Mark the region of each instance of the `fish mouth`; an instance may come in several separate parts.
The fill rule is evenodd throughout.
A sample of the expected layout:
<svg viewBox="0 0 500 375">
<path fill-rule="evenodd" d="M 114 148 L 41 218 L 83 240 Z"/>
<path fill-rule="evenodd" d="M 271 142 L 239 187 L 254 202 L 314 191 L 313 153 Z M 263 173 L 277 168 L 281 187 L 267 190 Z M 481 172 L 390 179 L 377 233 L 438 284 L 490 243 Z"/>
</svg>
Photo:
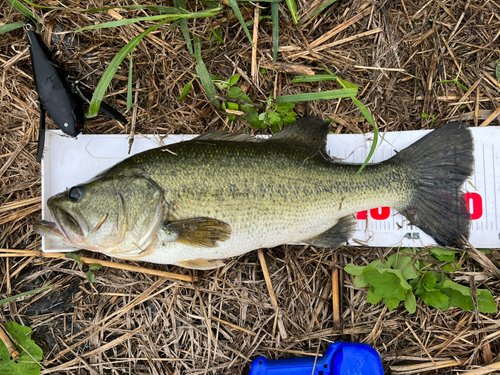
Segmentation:
<svg viewBox="0 0 500 375">
<path fill-rule="evenodd" d="M 37 222 L 34 227 L 34 231 L 37 233 L 52 239 L 65 243 L 69 245 L 78 246 L 85 238 L 83 229 L 74 215 L 56 204 L 49 207 L 52 217 L 54 218 L 54 222 L 43 220 Z"/>
<path fill-rule="evenodd" d="M 34 232 L 36 233 L 52 239 L 64 242 L 67 242 L 68 240 L 66 236 L 58 227 L 56 223 L 44 220 L 39 220 L 34 226 Z"/>
</svg>

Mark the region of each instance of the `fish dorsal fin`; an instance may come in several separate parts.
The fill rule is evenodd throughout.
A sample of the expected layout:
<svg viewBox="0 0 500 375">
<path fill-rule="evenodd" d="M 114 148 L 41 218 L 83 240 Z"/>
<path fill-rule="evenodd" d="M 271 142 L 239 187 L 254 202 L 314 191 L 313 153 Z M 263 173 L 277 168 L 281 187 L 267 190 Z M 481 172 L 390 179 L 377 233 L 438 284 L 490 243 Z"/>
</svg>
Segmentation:
<svg viewBox="0 0 500 375">
<path fill-rule="evenodd" d="M 321 118 L 314 116 L 308 116 L 298 120 L 270 138 L 267 142 L 281 142 L 292 143 L 297 145 L 306 146 L 315 150 L 326 151 L 326 141 L 329 129 L 329 123 Z"/>
<path fill-rule="evenodd" d="M 213 131 L 208 133 L 201 135 L 193 139 L 194 142 L 198 141 L 217 140 L 224 141 L 247 142 L 262 142 L 266 139 L 256 138 L 255 136 L 244 134 L 236 134 L 218 131 Z"/>
</svg>

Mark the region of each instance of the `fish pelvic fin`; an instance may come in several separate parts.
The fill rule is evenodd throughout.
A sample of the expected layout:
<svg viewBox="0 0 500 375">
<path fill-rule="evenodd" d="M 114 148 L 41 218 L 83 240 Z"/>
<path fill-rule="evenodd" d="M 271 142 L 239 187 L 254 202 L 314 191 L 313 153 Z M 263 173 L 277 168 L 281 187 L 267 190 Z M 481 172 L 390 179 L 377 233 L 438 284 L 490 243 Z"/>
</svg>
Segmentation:
<svg viewBox="0 0 500 375">
<path fill-rule="evenodd" d="M 175 263 L 176 266 L 178 266 L 190 269 L 205 270 L 209 270 L 218 268 L 224 266 L 225 264 L 223 261 L 215 259 L 214 260 L 198 259 L 194 259 L 196 260 L 184 261 Z"/>
<path fill-rule="evenodd" d="M 411 222 L 433 238 L 441 246 L 463 247 L 461 236 L 469 238 L 471 223 L 470 217 L 463 197 L 463 185 L 472 174 L 474 165 L 474 147 L 472 134 L 463 123 L 454 122 L 446 125 L 434 131 L 394 156 L 390 161 L 406 166 L 408 175 L 414 186 L 414 192 L 408 203 L 402 207 L 397 207 L 400 212 Z"/>
<path fill-rule="evenodd" d="M 212 218 L 201 217 L 195 218 L 164 223 L 161 229 L 170 236 L 172 240 L 189 246 L 210 248 L 217 247 L 219 242 L 227 241 L 230 237 L 231 233 L 231 226 L 225 222 Z"/>
<path fill-rule="evenodd" d="M 305 241 L 307 243 L 314 246 L 329 248 L 335 248 L 346 244 L 349 239 L 352 238 L 354 232 L 356 228 L 357 223 L 353 216 L 350 215 L 345 217 L 340 218 L 335 225 L 323 233 L 315 237 Z"/>
</svg>

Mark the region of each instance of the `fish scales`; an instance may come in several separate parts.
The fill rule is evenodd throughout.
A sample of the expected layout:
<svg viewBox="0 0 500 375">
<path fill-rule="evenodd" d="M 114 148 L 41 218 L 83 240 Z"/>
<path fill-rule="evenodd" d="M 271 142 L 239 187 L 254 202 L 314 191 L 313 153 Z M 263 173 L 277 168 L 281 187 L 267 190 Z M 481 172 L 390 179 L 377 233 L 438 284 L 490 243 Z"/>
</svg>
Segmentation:
<svg viewBox="0 0 500 375">
<path fill-rule="evenodd" d="M 72 244 L 121 258 L 181 265 L 185 267 L 207 269 L 222 265 L 219 259 L 236 256 L 261 247 L 272 247 L 285 243 L 308 243 L 319 246 L 336 247 L 346 242 L 355 225 L 352 213 L 381 206 L 391 206 L 405 212 L 411 222 L 417 222 L 440 241 L 457 244 L 457 231 L 468 235 L 469 219 L 460 206 L 459 195 L 460 186 L 471 172 L 470 161 L 457 163 L 443 143 L 451 134 L 438 134 L 429 142 L 430 154 L 424 150 L 420 163 L 412 160 L 420 145 L 411 146 L 384 163 L 368 165 L 360 175 L 355 175 L 359 165 L 336 162 L 326 155 L 325 146 L 328 124 L 317 118 L 305 118 L 268 140 L 220 134 L 208 135 L 134 155 L 95 177 L 91 182 L 72 188 L 79 201 L 70 203 L 71 190 L 59 194 L 48 201 L 57 223 L 38 226 L 39 232 L 57 237 Z M 437 191 L 430 193 L 429 208 L 437 212 L 433 220 L 437 222 L 448 214 L 452 229 L 437 230 L 422 202 L 424 190 L 430 186 Z M 450 143 L 451 149 L 460 143 L 458 157 L 471 156 L 472 144 L 470 133 L 462 125 L 459 129 L 462 139 Z M 106 215 L 107 220 L 91 236 L 87 233 Z M 113 199 L 117 201 L 115 210 L 105 203 Z M 76 235 L 64 228 L 65 222 L 76 231 Z M 437 159 L 432 167 L 426 159 Z M 427 175 L 418 175 L 420 169 Z M 420 223 L 422 215 L 427 222 Z"/>
</svg>

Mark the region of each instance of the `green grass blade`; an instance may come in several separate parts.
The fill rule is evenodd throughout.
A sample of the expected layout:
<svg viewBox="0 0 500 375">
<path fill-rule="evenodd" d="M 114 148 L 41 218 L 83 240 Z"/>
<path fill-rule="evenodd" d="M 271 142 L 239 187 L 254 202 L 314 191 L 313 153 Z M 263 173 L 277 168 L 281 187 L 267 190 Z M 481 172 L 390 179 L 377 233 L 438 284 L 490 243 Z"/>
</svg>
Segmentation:
<svg viewBox="0 0 500 375">
<path fill-rule="evenodd" d="M 6 304 L 22 297 L 30 295 L 35 294 L 41 291 L 52 288 L 53 286 L 54 285 L 50 285 L 48 286 L 47 286 L 39 288 L 22 293 L 18 294 L 14 296 L 10 297 L 0 300 L 0 306 Z"/>
<path fill-rule="evenodd" d="M 87 116 L 89 118 L 94 117 L 97 115 L 101 102 L 108 87 L 119 66 L 124 59 L 140 42 L 147 34 L 154 31 L 169 21 L 165 20 L 149 28 L 139 35 L 134 38 L 126 45 L 119 52 L 113 59 L 101 78 L 93 95 Z"/>
<path fill-rule="evenodd" d="M 331 1 L 327 1 L 323 4 L 309 17 L 302 22 L 300 26 L 301 26 L 307 22 L 315 17 L 325 9 L 337 1 L 338 0 L 329 0 Z"/>
<path fill-rule="evenodd" d="M 22 0 L 31 6 L 38 8 L 47 9 L 51 9 L 66 10 L 67 8 L 60 7 L 46 6 L 36 4 L 28 0 Z"/>
<path fill-rule="evenodd" d="M 290 95 L 283 96 L 279 96 L 275 99 L 277 103 L 284 102 L 299 102 L 303 101 L 324 100 L 336 99 L 340 98 L 353 97 L 357 94 L 358 90 L 350 88 L 348 89 L 341 89 L 337 90 L 320 92 L 316 93 L 309 93 Z"/>
<path fill-rule="evenodd" d="M 293 19 L 295 24 L 299 23 L 298 22 L 297 7 L 295 0 L 285 0 Z"/>
<path fill-rule="evenodd" d="M 248 29 L 247 25 L 246 25 L 236 0 L 228 0 L 229 3 L 233 11 L 238 19 L 244 30 L 250 42 L 252 47 L 254 48 L 254 46 L 252 38 Z"/>
<path fill-rule="evenodd" d="M 163 20 L 166 18 L 173 18 L 178 15 L 170 14 L 168 15 L 159 15 L 129 19 L 125 19 L 114 21 L 93 25 L 82 28 L 75 31 L 75 33 L 90 30 L 107 28 L 118 27 L 135 23 L 143 21 L 154 21 Z"/>
<path fill-rule="evenodd" d="M 358 107 L 365 118 L 373 127 L 374 131 L 374 135 L 372 145 L 368 155 L 366 159 L 356 173 L 355 176 L 359 175 L 371 159 L 378 145 L 378 139 L 379 135 L 378 130 L 375 124 L 372 116 L 370 112 L 359 99 L 353 97 L 352 100 Z"/>
<path fill-rule="evenodd" d="M 225 44 L 223 39 L 221 38 L 216 29 L 211 28 L 211 32 L 212 34 L 221 44 Z M 220 28 L 219 29 L 220 31 Z"/>
<path fill-rule="evenodd" d="M 187 25 L 187 20 L 184 19 L 180 21 L 181 32 L 182 31 L 186 44 L 187 47 L 190 54 L 193 55 L 194 53 L 191 41 L 188 24 Z"/>
<path fill-rule="evenodd" d="M 272 26 L 273 48 L 273 68 L 274 68 L 277 58 L 279 42 L 279 3 L 275 2 L 271 3 Z"/>
<path fill-rule="evenodd" d="M 24 23 L 22 22 L 15 22 L 17 23 L 13 23 L 2 25 L 0 27 L 0 34 L 6 33 L 11 31 L 15 30 L 24 26 Z"/>
<path fill-rule="evenodd" d="M 325 75 L 319 75 L 301 76 L 297 76 L 292 79 L 291 83 L 305 83 L 316 82 L 334 80 L 338 80 L 337 76 L 328 74 L 323 74 Z M 343 87 L 346 88 L 357 88 L 355 87 Z"/>
<path fill-rule="evenodd" d="M 8 0 L 16 10 L 17 10 L 24 15 L 38 22 L 40 21 L 39 17 L 35 15 L 32 11 L 19 1 L 17 0 Z"/>
<path fill-rule="evenodd" d="M 223 8 L 214 8 L 214 9 L 199 11 L 201 12 L 190 12 L 181 14 L 177 13 L 157 15 L 152 16 L 129 19 L 118 20 L 100 24 L 88 26 L 75 31 L 75 33 L 87 30 L 107 28 L 113 27 L 117 27 L 143 21 L 156 21 L 160 20 L 175 21 L 181 19 L 201 18 L 212 17 Z"/>
<path fill-rule="evenodd" d="M 191 80 L 185 85 L 178 99 L 180 101 L 184 99 L 186 97 L 190 90 L 192 85 L 193 80 Z"/>
<path fill-rule="evenodd" d="M 353 83 L 343 80 L 337 77 L 337 82 L 344 88 L 358 88 L 358 86 Z"/>
<path fill-rule="evenodd" d="M 132 79 L 133 81 L 133 51 L 130 52 L 130 57 L 129 74 L 128 78 L 127 99 L 127 108 L 129 111 L 132 107 L 133 95 Z"/>
<path fill-rule="evenodd" d="M 219 107 L 220 105 L 219 101 L 215 99 L 216 95 L 216 92 L 214 84 L 203 61 L 201 54 L 201 44 L 199 36 L 196 35 L 194 38 L 195 57 L 197 61 L 196 70 L 201 81 L 203 87 L 208 98 L 215 104 Z"/>
<path fill-rule="evenodd" d="M 188 21 L 184 19 L 180 21 L 180 27 L 186 43 L 186 45 L 190 54 L 193 55 L 194 53 L 191 41 L 191 39 L 187 22 Z M 179 9 L 182 9 L 186 7 L 185 0 L 174 0 L 174 6 Z"/>
<path fill-rule="evenodd" d="M 174 8 L 172 7 L 159 6 L 151 5 L 130 5 L 126 6 L 117 6 L 98 8 L 94 8 L 82 10 L 80 12 L 87 13 L 101 12 L 113 9 L 146 9 L 163 13 L 189 13 L 188 11 Z"/>
</svg>

